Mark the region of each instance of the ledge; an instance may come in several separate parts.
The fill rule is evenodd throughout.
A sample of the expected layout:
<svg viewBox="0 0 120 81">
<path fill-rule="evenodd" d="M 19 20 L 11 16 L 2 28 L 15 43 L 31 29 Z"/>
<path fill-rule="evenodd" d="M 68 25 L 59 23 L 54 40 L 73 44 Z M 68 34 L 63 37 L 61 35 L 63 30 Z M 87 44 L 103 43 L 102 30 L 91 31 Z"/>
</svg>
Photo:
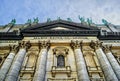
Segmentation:
<svg viewBox="0 0 120 81">
<path fill-rule="evenodd" d="M 58 73 L 66 73 L 68 76 L 69 78 L 71 75 L 71 70 L 70 66 L 63 67 L 59 68 L 61 67 L 52 66 L 52 71 L 51 69 L 52 75 L 52 77 L 56 77 L 54 76 Z"/>
</svg>

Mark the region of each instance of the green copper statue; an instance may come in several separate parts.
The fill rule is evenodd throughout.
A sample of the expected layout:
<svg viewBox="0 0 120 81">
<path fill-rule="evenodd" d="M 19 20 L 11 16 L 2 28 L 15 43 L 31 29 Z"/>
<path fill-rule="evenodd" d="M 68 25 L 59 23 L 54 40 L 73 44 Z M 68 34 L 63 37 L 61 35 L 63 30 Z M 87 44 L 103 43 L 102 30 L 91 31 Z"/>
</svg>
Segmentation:
<svg viewBox="0 0 120 81">
<path fill-rule="evenodd" d="M 34 18 L 34 22 L 32 23 L 38 23 L 39 21 L 38 17 L 36 18 Z"/>
<path fill-rule="evenodd" d="M 28 19 L 27 22 L 29 24 L 31 24 L 32 20 L 31 22 L 31 19 Z"/>
<path fill-rule="evenodd" d="M 108 24 L 107 20 L 103 19 L 102 18 L 102 22 L 106 25 Z"/>
<path fill-rule="evenodd" d="M 10 23 L 14 25 L 16 23 L 16 19 L 12 19 Z"/>
<path fill-rule="evenodd" d="M 49 18 L 47 18 L 47 22 L 51 22 L 51 19 Z"/>
<path fill-rule="evenodd" d="M 93 23 L 91 18 L 87 18 L 87 21 L 89 25 Z"/>
<path fill-rule="evenodd" d="M 59 18 L 58 16 L 57 20 L 61 20 L 60 16 Z"/>
<path fill-rule="evenodd" d="M 67 18 L 68 21 L 72 22 L 72 19 L 71 18 Z"/>
<path fill-rule="evenodd" d="M 80 17 L 80 14 L 78 17 L 81 22 L 81 23 L 85 22 L 85 18 L 84 17 Z"/>
</svg>

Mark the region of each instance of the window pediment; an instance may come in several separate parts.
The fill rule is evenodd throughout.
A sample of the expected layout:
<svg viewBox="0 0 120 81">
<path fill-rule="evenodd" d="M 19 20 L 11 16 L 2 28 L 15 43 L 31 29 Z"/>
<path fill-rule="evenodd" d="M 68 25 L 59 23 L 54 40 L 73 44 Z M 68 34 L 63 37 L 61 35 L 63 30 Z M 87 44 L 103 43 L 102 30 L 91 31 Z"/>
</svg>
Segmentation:
<svg viewBox="0 0 120 81">
<path fill-rule="evenodd" d="M 54 55 L 55 53 L 57 58 L 60 54 L 61 55 L 66 56 L 67 55 L 69 50 L 67 49 L 69 48 L 63 47 L 57 47 L 53 49 Z"/>
</svg>

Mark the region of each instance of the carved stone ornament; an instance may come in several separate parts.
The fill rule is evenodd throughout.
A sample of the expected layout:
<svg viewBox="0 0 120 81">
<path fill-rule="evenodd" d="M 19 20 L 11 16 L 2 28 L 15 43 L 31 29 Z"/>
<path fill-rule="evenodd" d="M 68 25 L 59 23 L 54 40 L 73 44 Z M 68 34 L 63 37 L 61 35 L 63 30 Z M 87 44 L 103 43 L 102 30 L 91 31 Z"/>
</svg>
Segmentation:
<svg viewBox="0 0 120 81">
<path fill-rule="evenodd" d="M 14 53 L 18 52 L 19 46 L 17 45 L 9 45 L 10 47 L 10 51 L 12 52 L 16 52 Z"/>
<path fill-rule="evenodd" d="M 24 48 L 27 49 L 31 47 L 30 41 L 24 42 L 26 41 L 21 41 L 23 42 L 19 42 L 19 46 L 20 48 Z"/>
<path fill-rule="evenodd" d="M 53 54 L 56 54 L 56 51 L 58 50 L 54 49 L 53 50 Z"/>
<path fill-rule="evenodd" d="M 71 41 L 71 47 L 74 49 L 81 48 L 82 46 L 82 41 Z"/>
<path fill-rule="evenodd" d="M 42 49 L 47 48 L 50 46 L 50 41 L 43 41 L 41 42 L 40 43 L 40 48 L 44 48 Z"/>
<path fill-rule="evenodd" d="M 97 49 L 102 46 L 102 42 L 98 41 L 91 41 L 90 46 L 92 47 L 90 48 Z"/>
<path fill-rule="evenodd" d="M 65 47 L 55 47 L 52 51 L 54 52 L 52 53 L 56 55 L 57 58 L 59 55 L 63 55 L 65 58 L 67 56 L 69 49 Z"/>
<path fill-rule="evenodd" d="M 106 53 L 110 52 L 111 46 L 107 45 L 102 46 L 103 49 L 105 53 Z"/>
</svg>

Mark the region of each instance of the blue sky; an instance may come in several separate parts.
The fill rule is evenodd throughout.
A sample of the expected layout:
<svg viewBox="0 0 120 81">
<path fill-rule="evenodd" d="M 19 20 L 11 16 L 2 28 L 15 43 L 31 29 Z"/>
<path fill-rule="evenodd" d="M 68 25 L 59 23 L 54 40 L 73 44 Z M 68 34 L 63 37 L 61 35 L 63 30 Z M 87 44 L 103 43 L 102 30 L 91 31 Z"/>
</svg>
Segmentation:
<svg viewBox="0 0 120 81">
<path fill-rule="evenodd" d="M 16 19 L 16 23 L 18 24 L 22 23 L 26 23 L 27 19 L 29 18 L 33 20 L 33 18 L 37 17 L 39 18 L 39 22 L 46 22 L 47 18 L 51 18 L 52 20 L 56 20 L 57 18 L 58 17 L 62 17 L 60 18 L 66 20 L 66 18 L 70 18 L 75 22 L 80 22 L 78 18 L 78 15 L 83 16 L 86 18 L 92 17 L 94 23 L 101 23 L 101 19 L 103 19 L 103 18 L 112 23 L 118 25 L 120 25 L 120 0 L 0 0 L 0 25 L 3 25 L 8 23 L 14 18 Z"/>
</svg>

